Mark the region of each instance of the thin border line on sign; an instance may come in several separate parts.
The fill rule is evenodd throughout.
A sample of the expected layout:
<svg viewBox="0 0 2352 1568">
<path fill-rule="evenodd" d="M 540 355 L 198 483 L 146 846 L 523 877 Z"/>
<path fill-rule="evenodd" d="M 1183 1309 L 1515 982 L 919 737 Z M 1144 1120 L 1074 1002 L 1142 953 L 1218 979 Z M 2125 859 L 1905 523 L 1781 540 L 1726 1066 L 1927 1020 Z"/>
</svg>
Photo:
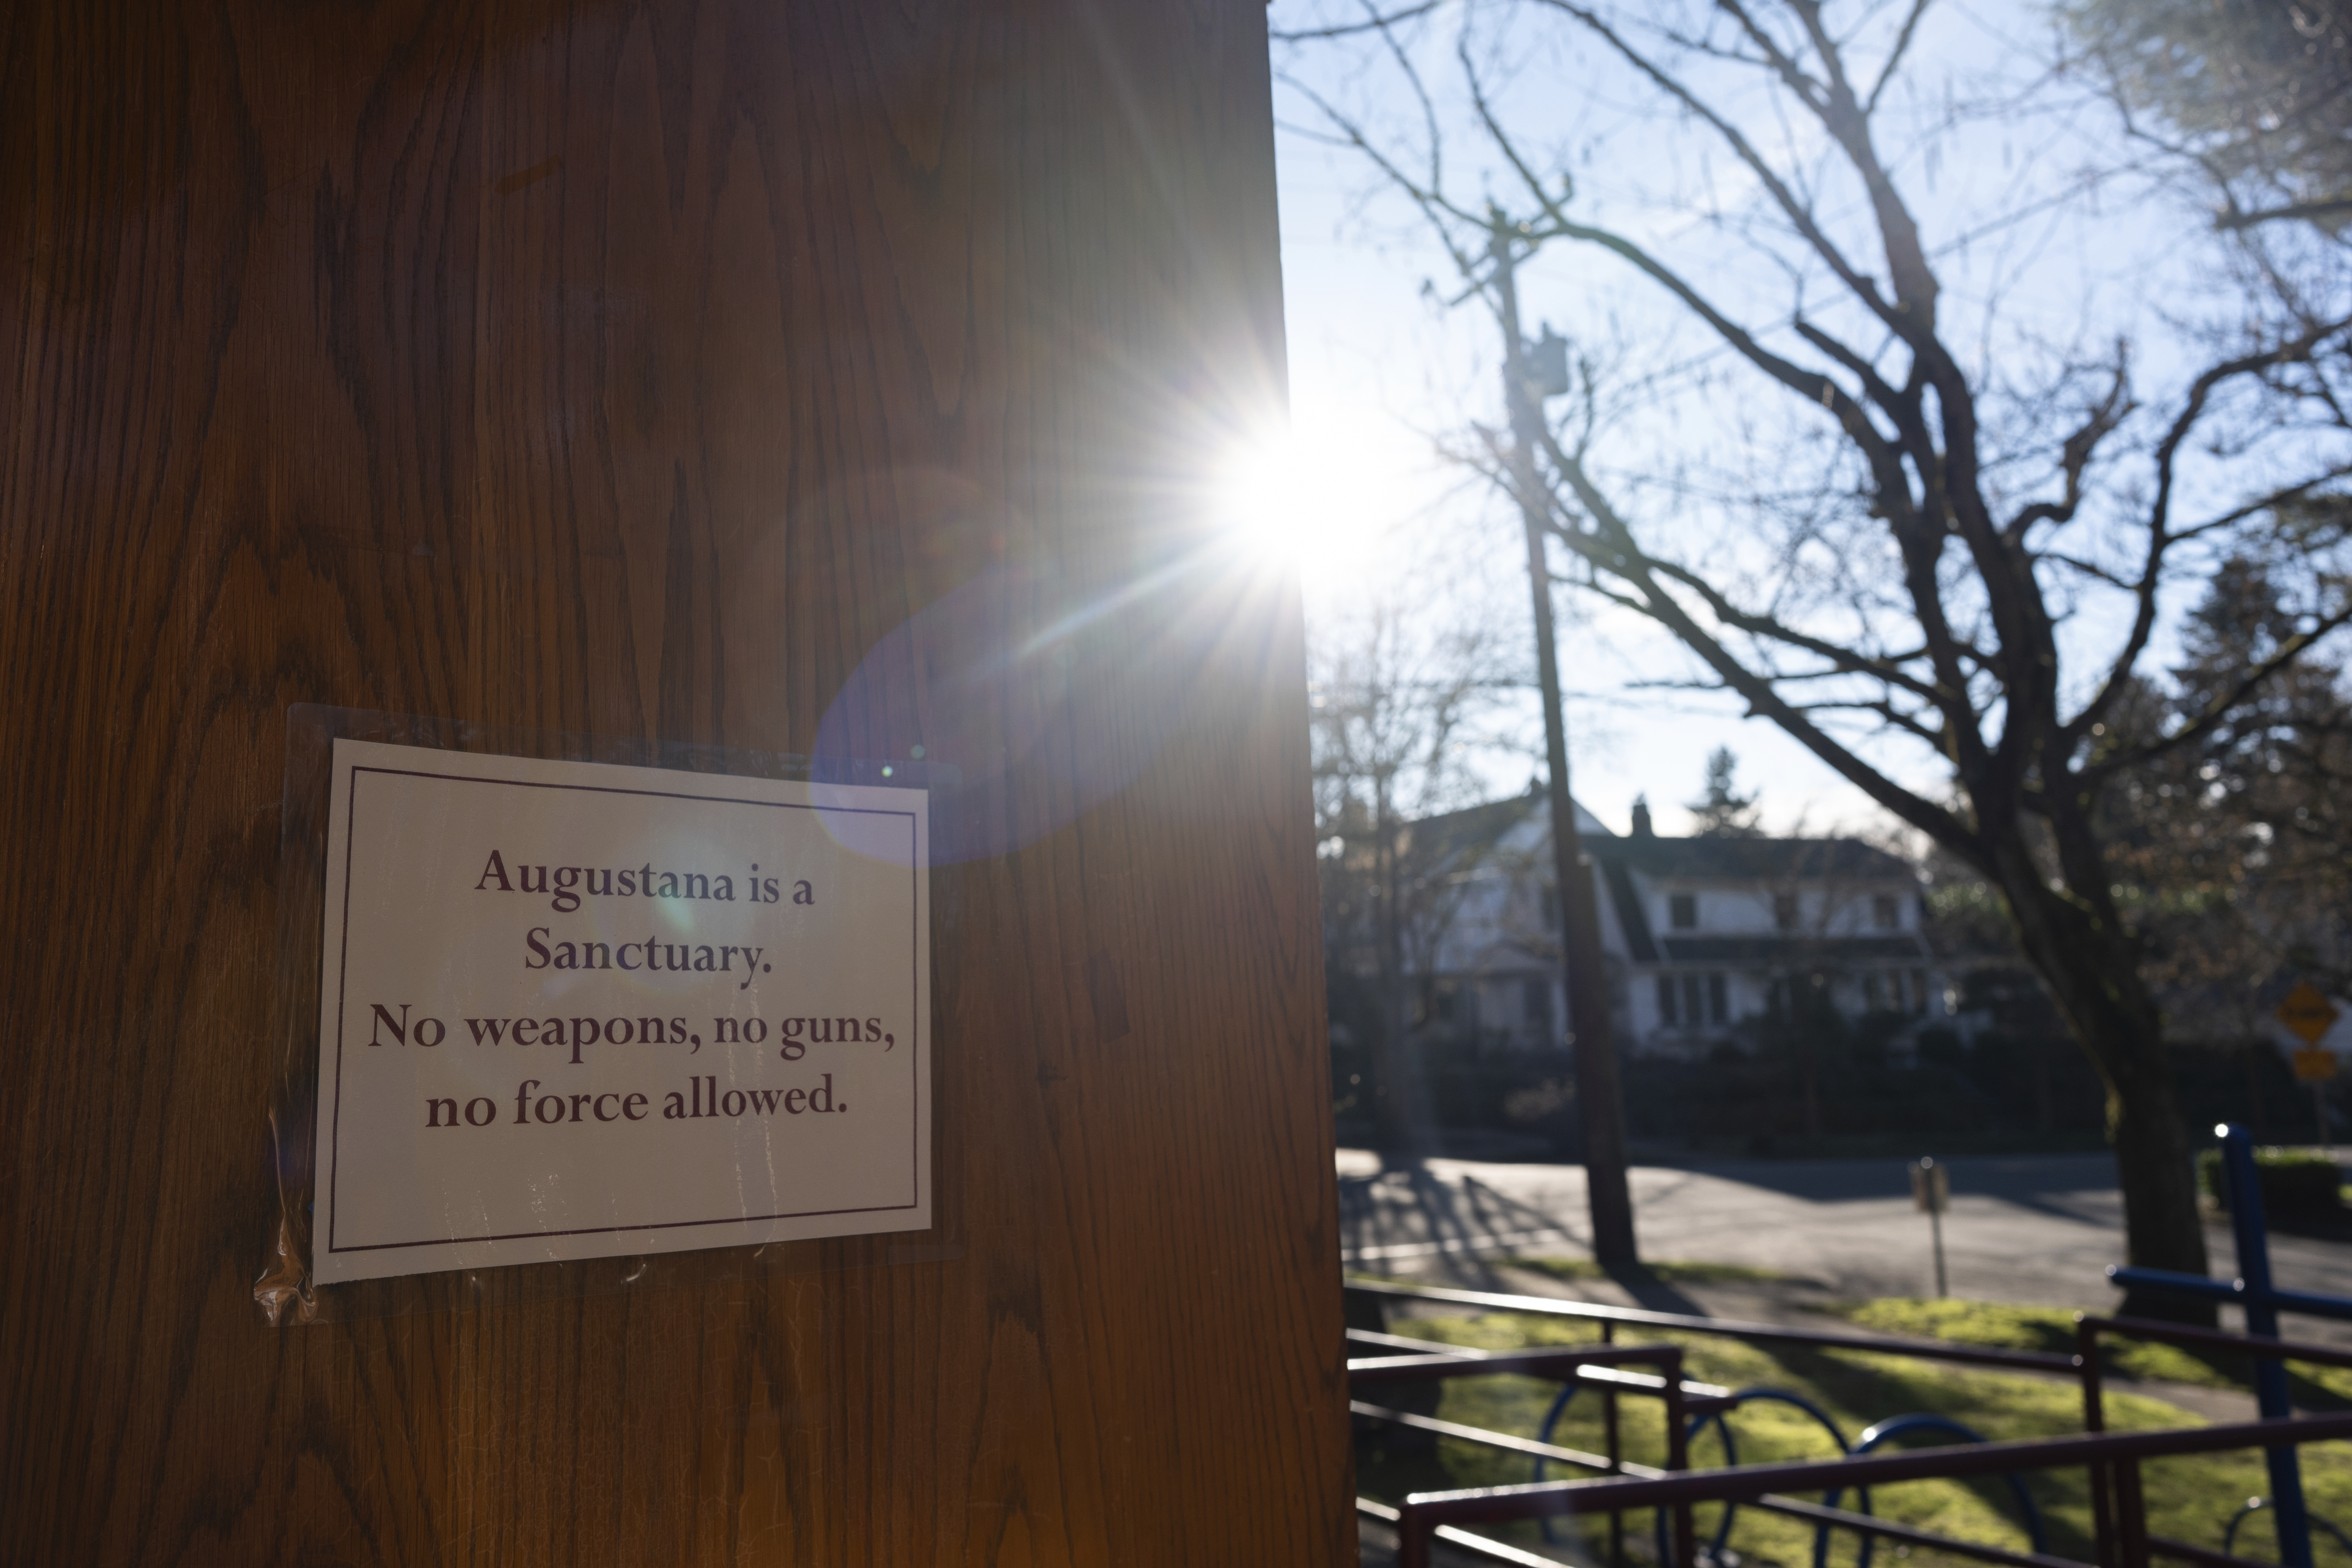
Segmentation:
<svg viewBox="0 0 2352 1568">
<path fill-rule="evenodd" d="M 351 866 L 355 838 L 357 764 L 346 788 L 347 820 L 342 922 L 339 949 L 338 983 L 336 992 L 336 1081 L 329 1153 L 329 1218 L 327 1237 L 329 1254 L 341 1250 L 335 1244 L 335 1230 L 339 1222 L 340 1127 L 341 1093 L 347 1005 L 349 919 L 351 894 Z"/>
<path fill-rule="evenodd" d="M 919 870 L 924 857 L 919 837 L 927 824 L 907 812 L 909 833 L 910 889 L 910 996 L 920 999 L 920 964 L 924 954 L 919 923 L 929 912 L 921 907 Z M 919 1043 L 929 1023 L 919 1012 L 910 1023 L 916 1037 L 910 1043 L 910 1092 L 915 1112 L 910 1128 L 910 1172 L 913 1183 L 907 1208 L 919 1206 L 922 1190 L 921 1163 L 924 1114 L 920 1104 Z"/>
<path fill-rule="evenodd" d="M 920 814 L 912 811 L 786 802 L 672 791 L 506 779 L 414 769 L 374 766 L 351 763 L 347 795 L 345 887 L 336 993 L 336 1058 L 334 1111 L 331 1125 L 328 1183 L 329 1215 L 327 1253 L 333 1254 L 671 1229 L 845 1215 L 906 1212 L 920 1207 L 920 1160 L 919 1044 L 927 1021 L 922 1016 L 919 942 L 910 963 L 910 1007 L 915 1033 L 909 1058 L 914 1093 L 911 1104 L 914 1190 L 906 1204 L 757 1215 L 732 1215 L 706 1219 L 471 1236 L 439 1237 L 411 1242 L 338 1245 L 341 1095 L 348 1001 L 349 910 L 352 893 L 351 861 L 354 852 L 358 775 L 364 773 L 448 782 L 635 796 L 831 814 L 905 817 L 910 835 L 910 938 L 919 938 L 919 883 Z"/>
<path fill-rule="evenodd" d="M 820 1217 L 845 1215 L 902 1212 L 919 1206 L 911 1202 L 907 1204 L 811 1211 L 793 1211 L 766 1215 L 734 1215 L 704 1220 L 656 1222 L 554 1231 L 539 1230 L 448 1238 L 449 1245 L 672 1229 L 800 1217 Z M 444 1243 L 434 1241 L 352 1245 L 336 1250 L 348 1253 L 397 1249 Z M 832 1239 L 828 1237 L 787 1238 L 792 1239 Z"/>
</svg>

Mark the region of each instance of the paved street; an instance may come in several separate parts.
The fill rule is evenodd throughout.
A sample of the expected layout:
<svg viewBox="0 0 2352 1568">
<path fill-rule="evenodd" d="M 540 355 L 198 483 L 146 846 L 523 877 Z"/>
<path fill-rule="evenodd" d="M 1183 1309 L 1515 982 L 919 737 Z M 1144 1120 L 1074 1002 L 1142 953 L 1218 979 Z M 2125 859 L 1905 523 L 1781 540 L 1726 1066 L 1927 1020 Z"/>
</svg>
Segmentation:
<svg viewBox="0 0 2352 1568">
<path fill-rule="evenodd" d="M 1636 1167 L 1633 1186 L 1642 1250 L 1650 1260 L 1748 1265 L 1801 1277 L 1824 1297 L 1932 1294 L 1928 1218 L 1913 1209 L 1903 1161 L 1729 1162 L 1686 1168 Z M 1338 1160 L 1345 1254 L 1351 1270 L 1502 1286 L 1492 1262 L 1507 1255 L 1589 1257 L 1583 1172 L 1577 1166 L 1432 1160 L 1416 1169 L 1382 1172 L 1374 1154 L 1343 1149 Z M 2120 1205 L 2110 1159 L 2102 1154 L 1952 1160 L 1953 1204 L 1944 1224 L 1950 1290 L 1956 1296 L 2107 1310 L 2118 1300 L 2102 1271 L 2121 1258 Z M 2273 1261 L 2281 1285 L 2352 1295 L 2352 1247 L 2342 1241 L 2276 1234 Z M 2225 1224 L 2206 1232 L 2217 1275 L 2235 1268 Z M 1696 1298 L 1720 1292 L 1685 1288 Z M 2295 1331 L 2318 1330 L 2305 1319 Z"/>
</svg>

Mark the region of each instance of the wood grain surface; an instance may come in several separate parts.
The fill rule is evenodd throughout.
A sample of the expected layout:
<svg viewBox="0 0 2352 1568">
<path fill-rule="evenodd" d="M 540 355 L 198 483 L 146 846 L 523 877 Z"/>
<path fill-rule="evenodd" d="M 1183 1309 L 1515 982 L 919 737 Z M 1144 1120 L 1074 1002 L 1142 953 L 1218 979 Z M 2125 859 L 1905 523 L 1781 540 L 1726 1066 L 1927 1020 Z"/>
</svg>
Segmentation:
<svg viewBox="0 0 2352 1568">
<path fill-rule="evenodd" d="M 6 716 L 0 937 L 0 1561 L 11 1563 L 1340 1563 L 1354 1552 L 1297 595 L 1208 549 L 1197 480 L 1217 448 L 1279 405 L 1281 323 L 1264 13 L 1259 0 L 1046 0 L 996 5 L 827 0 L 325 5 L 14 0 L 0 21 L 0 684 Z M 880 1241 L 823 1243 L 824 1268 L 268 1328 L 251 1299 L 275 1209 L 268 1131 L 286 709 L 312 702 L 551 731 L 931 760 L 961 772 L 936 952 L 945 1258 L 891 1264 Z"/>
</svg>

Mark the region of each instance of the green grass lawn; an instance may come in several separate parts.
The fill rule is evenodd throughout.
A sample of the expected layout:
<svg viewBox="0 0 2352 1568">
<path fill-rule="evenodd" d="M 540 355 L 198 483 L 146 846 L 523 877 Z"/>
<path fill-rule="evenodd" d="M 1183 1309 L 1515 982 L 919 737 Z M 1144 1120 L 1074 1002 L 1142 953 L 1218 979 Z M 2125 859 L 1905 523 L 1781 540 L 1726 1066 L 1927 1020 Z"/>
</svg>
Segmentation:
<svg viewBox="0 0 2352 1568">
<path fill-rule="evenodd" d="M 1883 1354 L 1752 1345 L 1712 1336 L 1641 1335 L 1620 1341 L 1684 1346 L 1685 1377 L 1740 1389 L 1764 1385 L 1802 1394 L 1827 1410 L 1851 1442 L 1871 1423 L 1917 1411 L 1948 1415 L 1994 1439 L 2070 1434 L 2081 1430 L 2080 1390 L 2074 1382 L 1953 1366 Z M 2259 1452 L 2155 1461 L 2144 1468 L 2152 1531 L 2217 1548 L 2228 1518 L 2250 1497 L 2268 1490 Z M 1449 1438 L 1423 1455 L 1373 1435 L 1360 1448 L 1360 1489 L 1391 1501 L 1409 1491 L 1531 1480 L 1531 1461 Z M 1879 1514 L 1945 1533 L 2024 1549 L 2030 1544 L 2005 1482 L 1990 1477 L 1979 1481 L 1920 1482 L 1875 1489 L 1872 1501 Z M 1559 1385 L 1539 1379 L 1504 1375 L 1448 1381 L 1437 1414 L 1449 1421 L 1534 1436 Z M 1569 1321 L 1500 1313 L 1419 1319 L 1395 1325 L 1397 1333 L 1482 1348 L 1591 1342 L 1592 1325 Z M 1730 1417 L 1741 1462 L 1833 1457 L 1836 1446 L 1809 1416 L 1785 1406 L 1756 1404 Z M 2043 1515 L 2049 1551 L 2086 1563 L 2094 1557 L 2087 1498 L 2082 1474 L 2052 1470 L 2024 1478 Z M 1798 1521 L 1742 1509 L 1729 1542 L 1745 1561 L 1810 1568 L 1813 1531 Z M 2305 1490 L 2314 1512 L 2352 1523 L 2352 1451 L 2336 1443 L 2305 1449 Z M 2202 1424 L 2188 1410 L 2111 1384 L 2105 1405 L 2110 1430 L 2142 1430 Z M 1653 1399 L 1626 1398 L 1622 1405 L 1628 1458 L 1654 1465 L 1664 1459 L 1662 1406 Z M 1551 1440 L 1594 1452 L 1603 1447 L 1599 1395 L 1587 1389 L 1572 1400 Z M 1927 1320 L 1890 1310 L 1874 1320 L 1864 1304 L 1850 1315 L 1874 1327 L 1927 1332 Z M 1628 1521 L 1629 1555 L 1644 1563 L 1654 1558 L 1647 1517 Z M 2260 1521 L 2240 1531 L 2240 1554 L 2270 1558 L 2270 1534 Z M 1878 1560 L 1962 1564 L 1967 1559 L 1881 1546 Z M 1703 1468 L 1725 1462 L 1719 1439 L 1711 1428 L 1697 1440 L 1693 1463 Z M 2352 1560 L 2322 1535 L 2317 1561 L 2329 1568 L 2352 1568 Z M 1831 1556 L 1837 1568 L 1853 1568 L 1857 1555 L 1853 1537 L 1840 1533 Z M 1711 1539 L 1721 1514 L 1714 1506 L 1699 1510 L 1702 1539 Z M 1531 1543 L 1537 1531 L 1530 1524 L 1495 1532 Z M 1959 1326 L 1979 1334 L 1997 1318 L 1977 1317 Z M 1979 1341 L 2044 1349 L 2044 1339 Z M 2042 1331 L 2024 1320 L 2002 1331 L 2023 1335 Z M 1923 1435 L 1918 1447 L 1954 1440 Z M 1599 1553 L 1599 1524 L 1587 1550 Z"/>
<path fill-rule="evenodd" d="M 1890 1298 L 1840 1305 L 1830 1310 L 1857 1325 L 1886 1332 L 1982 1345 L 2073 1353 L 2075 1345 L 2074 1313 L 2067 1310 L 1956 1300 Z M 2245 1357 L 2216 1358 L 2165 1344 L 2103 1336 L 2107 1368 L 2123 1377 L 2219 1387 L 2245 1388 L 2252 1363 Z M 2330 1411 L 2352 1408 L 2352 1370 L 2289 1363 L 2291 1394 L 2298 1408 Z"/>
</svg>

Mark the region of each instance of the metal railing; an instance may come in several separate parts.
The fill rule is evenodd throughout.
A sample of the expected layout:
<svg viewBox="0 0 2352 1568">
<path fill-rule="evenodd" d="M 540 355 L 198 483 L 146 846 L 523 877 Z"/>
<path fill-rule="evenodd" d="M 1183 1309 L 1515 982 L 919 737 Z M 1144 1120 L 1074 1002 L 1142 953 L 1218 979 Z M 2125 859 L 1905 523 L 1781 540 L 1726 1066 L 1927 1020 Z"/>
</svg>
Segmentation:
<svg viewBox="0 0 2352 1568">
<path fill-rule="evenodd" d="M 1563 1390 L 1538 1439 L 1497 1433 L 1358 1399 L 1350 1406 L 1357 1417 L 1515 1453 L 1536 1461 L 1601 1472 L 1598 1479 L 1411 1494 L 1399 1508 L 1359 1499 L 1360 1511 L 1396 1525 L 1403 1565 L 1424 1568 L 1433 1541 L 1489 1561 L 1523 1564 L 1550 1560 L 1461 1529 L 1464 1524 L 1607 1515 L 1612 1563 L 1622 1563 L 1624 1514 L 1658 1509 L 1659 1562 L 1696 1568 L 1699 1552 L 1691 1510 L 1703 1501 L 1727 1505 L 1714 1546 L 1727 1540 L 1735 1504 L 1804 1520 L 1816 1525 L 1815 1568 L 1823 1568 L 1832 1529 L 2019 1568 L 2085 1568 L 2042 1549 L 2036 1515 L 2034 1550 L 2023 1552 L 1929 1532 L 1871 1515 L 1866 1487 L 1897 1480 L 2009 1474 L 2028 1470 L 2079 1467 L 2087 1470 L 2098 1568 L 2142 1568 L 2158 1556 L 2212 1568 L 2267 1568 L 2230 1554 L 2239 1522 L 2259 1506 L 2274 1513 L 2284 1568 L 2311 1568 L 2310 1544 L 2294 1452 L 2301 1443 L 2352 1436 L 2352 1414 L 2294 1417 L 2287 1403 L 2286 1361 L 2352 1369 L 2352 1350 L 2285 1342 L 2275 1337 L 2279 1310 L 2352 1318 L 2352 1301 L 2273 1289 L 2250 1146 L 2237 1129 L 2222 1128 L 2244 1277 L 2231 1284 L 2144 1270 L 2109 1270 L 2118 1285 L 2153 1286 L 2244 1302 L 2253 1336 L 2126 1318 L 2078 1315 L 2074 1355 L 1734 1321 L 1452 1288 L 1349 1281 L 1351 1293 L 1590 1322 L 1599 1343 L 1489 1352 L 1352 1329 L 1350 1345 L 1377 1352 L 1349 1362 L 1358 1384 L 1414 1383 L 1515 1372 L 1559 1381 Z M 1864 1352 L 2077 1379 L 2082 1388 L 2084 1432 L 2075 1436 L 1883 1453 L 1858 1453 L 1818 1406 L 1779 1389 L 1731 1390 L 1685 1380 L 1680 1346 L 1617 1344 L 1620 1329 L 1641 1329 L 1823 1350 Z M 2252 1358 L 2262 1421 L 2152 1433 L 2106 1433 L 2100 1341 L 2108 1335 Z M 2148 1533 L 2139 1466 L 2146 1458 L 2264 1448 L 2274 1493 L 2241 1510 L 2220 1552 Z M 1689 1445 L 1699 1430 L 1747 1401 L 1768 1398 L 1799 1405 L 1824 1424 L 1844 1454 L 1833 1459 L 1690 1470 Z M 1656 1398 L 1664 1404 L 1669 1447 L 1664 1469 L 1633 1463 L 1623 1456 L 1617 1403 L 1624 1396 Z M 1567 1398 L 1580 1386 L 1601 1394 L 1604 1453 L 1590 1453 L 1548 1441 Z M 1911 1417 L 1967 1436 L 1975 1435 L 1943 1417 Z M 1828 1495 L 1822 1504 L 1783 1495 L 1818 1488 Z M 1893 1421 L 1864 1434 L 1865 1447 L 1892 1434 Z M 1863 1512 L 1832 1506 L 1851 1488 Z"/>
<path fill-rule="evenodd" d="M 1919 1479 L 1953 1479 L 2079 1466 L 2133 1473 L 2143 1459 L 2352 1437 L 2352 1413 L 2133 1434 L 2097 1434 L 1996 1442 L 1808 1461 L 1768 1463 L 1725 1469 L 1414 1493 L 1397 1510 L 1401 1568 L 1428 1568 L 1432 1534 L 1441 1527 L 1659 1509 L 1686 1517 L 1701 1502 L 1757 1503 L 1781 1489 L 1835 1490 Z M 2099 1562 L 2113 1568 L 2144 1568 L 2158 1554 L 2239 1568 L 2262 1565 L 2148 1536 L 2137 1487 L 2101 1531 Z M 1672 1559 L 1680 1568 L 1696 1568 L 1695 1543 L 1685 1522 L 1675 1529 Z M 1937 1536 L 1922 1543 L 1975 1557 L 1987 1555 L 1977 1544 Z M 2081 1568 L 2065 1558 L 2007 1553 L 2006 1560 Z M 1896 1534 L 1874 1519 L 1853 1525 L 1877 1534 Z M 1480 1539 L 1457 1531 L 1448 1542 L 1460 1546 Z M 1904 1538 L 1918 1542 L 1927 1533 L 1912 1531 Z"/>
<path fill-rule="evenodd" d="M 1623 1349 L 1604 1354 L 1608 1347 L 1559 1347 L 1534 1352 L 1482 1351 L 1352 1329 L 1347 1338 L 1354 1345 L 1411 1353 L 1349 1361 L 1352 1379 L 1412 1381 L 1515 1372 L 1542 1375 L 1556 1372 L 1612 1397 L 1621 1392 L 1649 1394 L 1668 1402 L 1688 1421 L 1668 1420 L 1669 1435 L 1680 1429 L 1685 1437 L 1663 1469 L 1622 1458 L 1613 1414 L 1604 1424 L 1609 1454 L 1599 1454 L 1354 1400 L 1350 1413 L 1359 1417 L 1480 1445 L 1537 1459 L 1642 1479 L 1661 1479 L 1687 1468 L 1687 1441 L 1708 1419 L 1718 1419 L 1752 1394 L 1679 1378 L 1680 1347 L 1640 1347 L 1668 1371 L 1653 1378 L 1616 1372 L 1613 1366 L 1632 1358 Z M 1769 1493 L 1742 1501 L 1759 1510 L 1794 1517 L 1821 1528 L 1841 1526 L 1909 1545 L 1927 1546 L 2015 1568 L 2080 1568 L 2064 1559 L 1962 1541 L 1838 1508 Z M 1495 1560 L 1516 1563 L 1550 1561 L 1445 1525 L 1433 1533 L 1449 1545 Z M 1359 1511 L 1391 1525 L 1399 1519 L 1398 1509 L 1359 1498 Z M 1829 1335 L 1875 1350 L 1885 1350 L 1889 1341 Z M 1622 1556 L 1622 1513 L 1612 1514 L 1612 1543 Z M 2063 1363 L 2067 1358 L 2046 1356 L 2037 1360 Z M 1933 1352 L 1953 1348 L 1923 1342 Z M 1729 1530 L 1727 1514 L 1717 1544 Z"/>
<path fill-rule="evenodd" d="M 2233 1302 L 2242 1308 L 2249 1337 L 2276 1340 L 2281 1311 L 2352 1321 L 2352 1300 L 2276 1288 L 2270 1268 L 2268 1231 L 2252 1140 L 2244 1129 L 2225 1123 L 2215 1129 L 2221 1144 L 2221 1162 L 2240 1274 L 2230 1282 L 2152 1268 L 2109 1268 L 2108 1278 L 2118 1286 L 2180 1294 L 2203 1300 Z M 2269 1448 L 2265 1456 L 2282 1568 L 2313 1568 L 2309 1517 L 2303 1493 L 2298 1458 L 2293 1447 Z M 2257 1361 L 2253 1381 L 2259 1413 L 2265 1418 L 2282 1418 L 2292 1413 L 2284 1359 L 2267 1356 Z"/>
</svg>

